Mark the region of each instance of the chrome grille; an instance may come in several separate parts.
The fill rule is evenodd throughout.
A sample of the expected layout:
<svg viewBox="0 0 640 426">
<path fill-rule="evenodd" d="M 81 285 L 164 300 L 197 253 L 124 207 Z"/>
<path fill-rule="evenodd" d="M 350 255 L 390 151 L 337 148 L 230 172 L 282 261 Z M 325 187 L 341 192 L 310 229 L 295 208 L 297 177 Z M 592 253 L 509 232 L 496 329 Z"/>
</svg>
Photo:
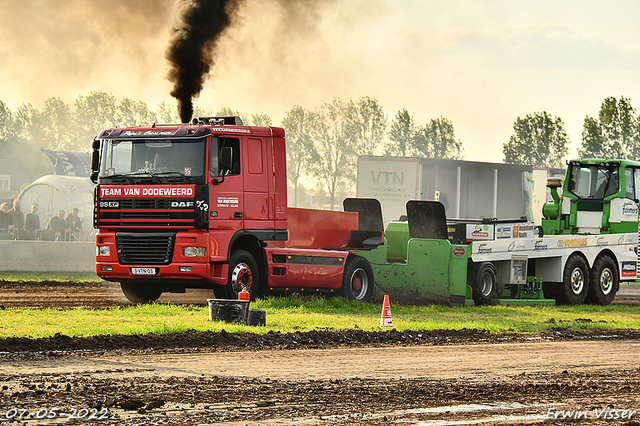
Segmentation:
<svg viewBox="0 0 640 426">
<path fill-rule="evenodd" d="M 134 233 L 116 232 L 116 245 L 118 257 L 121 264 L 145 264 L 149 265 L 156 264 L 169 264 L 172 258 L 175 241 L 175 233 Z"/>
</svg>

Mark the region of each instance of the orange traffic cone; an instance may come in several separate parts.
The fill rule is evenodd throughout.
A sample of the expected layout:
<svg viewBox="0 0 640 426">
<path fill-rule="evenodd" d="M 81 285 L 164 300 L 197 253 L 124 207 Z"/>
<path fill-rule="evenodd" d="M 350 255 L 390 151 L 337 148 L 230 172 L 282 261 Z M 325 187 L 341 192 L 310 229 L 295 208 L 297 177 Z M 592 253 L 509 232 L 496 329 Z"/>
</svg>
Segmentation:
<svg viewBox="0 0 640 426">
<path fill-rule="evenodd" d="M 392 317 L 390 307 L 389 296 L 385 294 L 382 310 L 380 322 L 380 326 L 391 326 L 393 325 L 392 321 Z"/>
</svg>

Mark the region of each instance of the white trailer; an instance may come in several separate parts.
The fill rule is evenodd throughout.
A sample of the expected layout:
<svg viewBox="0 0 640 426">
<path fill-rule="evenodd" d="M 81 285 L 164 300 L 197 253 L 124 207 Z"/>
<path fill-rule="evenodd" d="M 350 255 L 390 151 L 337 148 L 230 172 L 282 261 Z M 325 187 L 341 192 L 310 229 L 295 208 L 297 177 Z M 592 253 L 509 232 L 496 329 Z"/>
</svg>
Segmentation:
<svg viewBox="0 0 640 426">
<path fill-rule="evenodd" d="M 585 300 L 604 305 L 611 302 L 619 288 L 619 281 L 636 281 L 638 256 L 636 253 L 638 244 L 638 234 L 626 233 L 622 234 L 588 235 L 559 235 L 536 238 L 508 238 L 489 241 L 472 241 L 471 260 L 478 265 L 485 265 L 485 276 L 479 281 L 486 282 L 483 292 L 495 291 L 493 283 L 521 284 L 528 276 L 536 276 L 543 281 L 545 297 L 554 297 L 571 304 L 582 304 Z M 487 294 L 487 299 L 491 299 L 493 295 Z"/>
</svg>

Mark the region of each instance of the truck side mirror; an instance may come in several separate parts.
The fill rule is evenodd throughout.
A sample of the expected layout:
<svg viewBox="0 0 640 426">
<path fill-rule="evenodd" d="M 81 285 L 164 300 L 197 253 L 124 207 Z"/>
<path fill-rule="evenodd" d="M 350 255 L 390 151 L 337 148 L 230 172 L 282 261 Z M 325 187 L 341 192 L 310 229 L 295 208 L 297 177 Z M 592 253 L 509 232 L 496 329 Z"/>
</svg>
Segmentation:
<svg viewBox="0 0 640 426">
<path fill-rule="evenodd" d="M 229 171 L 232 169 L 232 163 L 233 159 L 232 148 L 230 147 L 226 147 L 226 146 L 222 148 L 220 169 L 223 176 Z"/>
<path fill-rule="evenodd" d="M 221 179 L 219 180 L 214 179 L 212 182 L 214 185 L 218 185 L 224 182 L 225 176 L 232 168 L 232 162 L 233 158 L 232 152 L 232 148 L 226 146 L 222 148 L 220 166 L 220 173 Z"/>
<path fill-rule="evenodd" d="M 91 160 L 91 173 L 90 178 L 92 182 L 97 183 L 97 181 L 99 170 L 100 150 L 99 152 L 100 145 L 100 141 L 94 138 L 93 145 L 93 150 Z"/>
</svg>

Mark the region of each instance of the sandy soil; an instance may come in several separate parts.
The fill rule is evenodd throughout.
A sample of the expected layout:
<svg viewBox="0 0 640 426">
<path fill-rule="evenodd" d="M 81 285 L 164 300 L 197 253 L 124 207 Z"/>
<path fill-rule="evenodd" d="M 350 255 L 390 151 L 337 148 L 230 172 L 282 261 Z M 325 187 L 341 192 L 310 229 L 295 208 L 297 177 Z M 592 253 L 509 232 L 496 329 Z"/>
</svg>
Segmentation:
<svg viewBox="0 0 640 426">
<path fill-rule="evenodd" d="M 58 335 L 47 339 L 0 339 L 0 424 L 81 424 L 90 423 L 134 425 L 150 424 L 167 425 L 330 425 L 587 424 L 640 425 L 640 329 L 611 332 L 574 332 L 556 329 L 534 336 L 489 334 L 472 330 L 401 331 L 367 332 L 356 330 L 283 334 L 274 332 L 260 337 L 247 333 L 185 333 L 177 335 L 116 336 L 76 339 Z M 25 306 L 40 300 L 43 306 L 70 306 L 126 303 L 111 285 L 44 284 L 1 289 L 0 304 L 7 306 Z M 630 295 L 631 304 L 635 304 L 635 295 Z"/>
</svg>

